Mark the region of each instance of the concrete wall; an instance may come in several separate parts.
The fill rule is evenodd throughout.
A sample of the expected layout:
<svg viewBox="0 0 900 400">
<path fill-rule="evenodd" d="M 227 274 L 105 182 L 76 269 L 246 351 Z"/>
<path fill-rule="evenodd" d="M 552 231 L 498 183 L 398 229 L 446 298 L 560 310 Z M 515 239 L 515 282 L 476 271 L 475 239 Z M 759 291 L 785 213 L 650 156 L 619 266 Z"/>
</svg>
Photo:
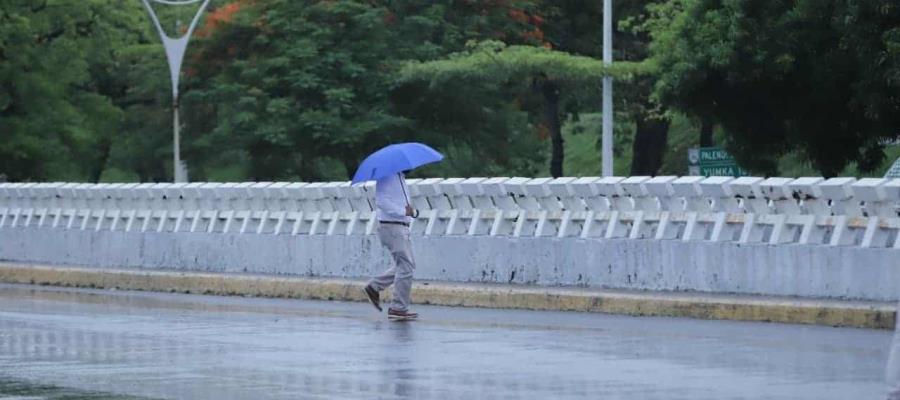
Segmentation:
<svg viewBox="0 0 900 400">
<path fill-rule="evenodd" d="M 851 246 L 739 244 L 673 240 L 587 239 L 534 237 L 446 236 L 415 236 L 413 240 L 418 267 L 417 279 L 468 282 L 482 282 L 656 290 L 691 291 L 878 300 L 897 300 L 900 294 L 900 261 L 897 250 L 882 248 L 863 248 Z M 90 266 L 98 268 L 133 268 L 281 274 L 317 277 L 365 278 L 388 267 L 389 257 L 373 235 L 276 235 L 167 232 L 130 232 L 99 230 L 74 230 L 19 227 L 0 229 L 0 260 L 9 261 Z"/>
<path fill-rule="evenodd" d="M 488 282 L 554 286 L 573 286 L 882 300 L 897 300 L 900 288 L 900 179 L 715 177 L 466 178 L 409 180 L 411 203 L 423 213 L 412 225 L 420 279 L 462 282 Z M 353 186 L 348 182 L 280 182 L 196 183 L 182 184 L 133 184 L 23 183 L 0 184 L 0 260 L 109 268 L 139 268 L 365 278 L 387 268 L 390 262 L 373 232 L 377 224 L 373 207 L 374 184 Z"/>
</svg>

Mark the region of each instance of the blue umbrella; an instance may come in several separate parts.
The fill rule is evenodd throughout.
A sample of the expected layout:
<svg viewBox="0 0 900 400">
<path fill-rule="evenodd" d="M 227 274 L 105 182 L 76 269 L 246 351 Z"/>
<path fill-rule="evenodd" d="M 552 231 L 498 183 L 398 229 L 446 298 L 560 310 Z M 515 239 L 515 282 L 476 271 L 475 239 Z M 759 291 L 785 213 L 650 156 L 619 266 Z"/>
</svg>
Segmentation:
<svg viewBox="0 0 900 400">
<path fill-rule="evenodd" d="M 377 180 L 402 171 L 411 170 L 421 166 L 443 160 L 443 155 L 426 145 L 419 143 L 401 143 L 387 146 L 371 154 L 361 163 L 352 180 L 352 185 L 371 180 Z"/>
</svg>

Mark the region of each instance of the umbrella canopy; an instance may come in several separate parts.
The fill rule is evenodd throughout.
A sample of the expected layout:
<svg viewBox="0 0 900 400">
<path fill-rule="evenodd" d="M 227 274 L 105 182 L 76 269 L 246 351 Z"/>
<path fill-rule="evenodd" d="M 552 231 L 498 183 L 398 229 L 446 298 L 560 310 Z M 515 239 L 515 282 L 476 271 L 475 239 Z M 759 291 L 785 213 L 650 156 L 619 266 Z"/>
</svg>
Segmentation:
<svg viewBox="0 0 900 400">
<path fill-rule="evenodd" d="M 419 143 L 401 143 L 387 146 L 371 154 L 361 163 L 352 180 L 352 185 L 371 180 L 378 180 L 396 173 L 417 168 L 421 166 L 443 160 L 443 155 L 427 145 Z"/>
</svg>

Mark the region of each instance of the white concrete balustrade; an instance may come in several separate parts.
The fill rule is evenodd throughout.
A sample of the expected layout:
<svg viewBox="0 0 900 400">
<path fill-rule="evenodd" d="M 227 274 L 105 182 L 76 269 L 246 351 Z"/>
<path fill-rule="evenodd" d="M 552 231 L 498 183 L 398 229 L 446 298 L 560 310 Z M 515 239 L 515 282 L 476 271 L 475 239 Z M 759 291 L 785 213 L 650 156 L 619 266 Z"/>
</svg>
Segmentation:
<svg viewBox="0 0 900 400">
<path fill-rule="evenodd" d="M 900 249 L 900 179 L 863 178 L 798 178 L 637 176 L 597 178 L 463 178 L 408 180 L 413 206 L 420 210 L 420 217 L 412 225 L 413 234 L 432 236 L 490 236 L 691 241 L 872 247 Z M 271 235 L 371 235 L 375 228 L 373 183 L 353 187 L 347 182 L 290 183 L 286 182 L 238 183 L 134 184 L 22 183 L 0 184 L 0 229 L 24 228 L 143 232 L 189 232 Z"/>
</svg>

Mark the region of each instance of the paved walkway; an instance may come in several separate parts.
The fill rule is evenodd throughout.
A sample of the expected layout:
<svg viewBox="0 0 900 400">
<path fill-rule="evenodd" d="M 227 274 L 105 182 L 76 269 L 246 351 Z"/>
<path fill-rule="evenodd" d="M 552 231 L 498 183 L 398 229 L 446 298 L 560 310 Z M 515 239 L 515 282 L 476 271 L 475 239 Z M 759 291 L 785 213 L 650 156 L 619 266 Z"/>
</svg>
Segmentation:
<svg viewBox="0 0 900 400">
<path fill-rule="evenodd" d="M 424 319 L 407 323 L 389 322 L 366 304 L 62 289 L 0 285 L 0 382 L 27 383 L 87 392 L 155 398 L 190 399 L 296 399 L 341 398 L 376 399 L 510 398 L 611 399 L 878 399 L 881 393 L 883 369 L 891 332 L 757 323 L 657 318 L 636 318 L 593 314 L 416 307 Z"/>
</svg>

